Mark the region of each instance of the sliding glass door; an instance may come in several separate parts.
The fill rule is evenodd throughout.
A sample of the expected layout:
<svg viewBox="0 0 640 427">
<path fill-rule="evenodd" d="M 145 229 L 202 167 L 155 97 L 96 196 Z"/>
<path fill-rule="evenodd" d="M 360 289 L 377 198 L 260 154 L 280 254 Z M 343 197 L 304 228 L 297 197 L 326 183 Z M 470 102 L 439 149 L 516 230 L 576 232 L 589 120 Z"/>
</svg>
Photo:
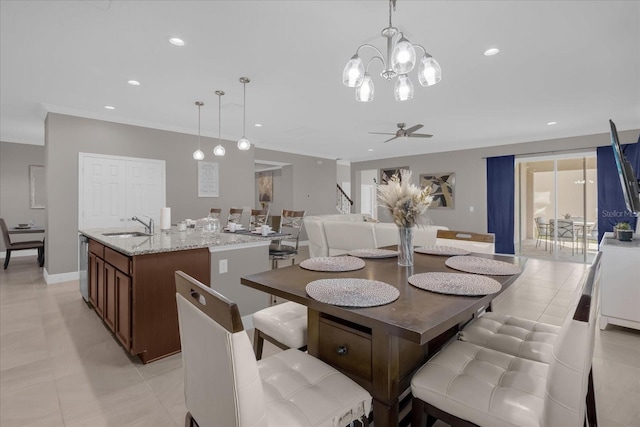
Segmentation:
<svg viewBox="0 0 640 427">
<path fill-rule="evenodd" d="M 536 258 L 549 258 L 563 261 L 582 262 L 591 262 L 597 251 L 597 206 L 596 163 L 595 153 L 586 153 L 582 155 L 564 155 L 530 158 L 521 158 L 516 160 L 516 254 Z"/>
</svg>

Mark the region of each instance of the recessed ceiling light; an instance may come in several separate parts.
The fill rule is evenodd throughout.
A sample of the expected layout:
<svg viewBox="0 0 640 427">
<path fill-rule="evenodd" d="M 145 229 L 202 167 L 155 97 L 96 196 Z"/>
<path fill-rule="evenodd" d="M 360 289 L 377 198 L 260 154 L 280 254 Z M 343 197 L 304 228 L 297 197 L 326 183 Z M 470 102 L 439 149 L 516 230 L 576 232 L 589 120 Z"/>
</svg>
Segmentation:
<svg viewBox="0 0 640 427">
<path fill-rule="evenodd" d="M 135 86 L 139 86 L 141 83 L 139 81 L 133 80 L 128 80 L 128 84 Z"/>
<path fill-rule="evenodd" d="M 489 48 L 491 49 L 487 49 L 484 53 L 485 56 L 492 56 L 497 54 L 498 52 L 499 54 L 499 49 L 495 48 Z"/>
<path fill-rule="evenodd" d="M 104 108 L 109 110 L 113 110 L 116 108 L 114 107 L 109 105 L 105 105 Z"/>
<path fill-rule="evenodd" d="M 262 127 L 262 124 L 258 123 L 254 124 L 255 127 Z"/>
<path fill-rule="evenodd" d="M 176 37 L 173 37 L 169 39 L 169 41 L 170 43 L 176 46 L 184 46 L 185 42 L 181 39 Z"/>
<path fill-rule="evenodd" d="M 371 149 L 366 150 L 370 152 L 371 152 L 374 150 L 370 148 Z"/>
<path fill-rule="evenodd" d="M 554 121 L 551 121 L 546 124 L 548 125 L 555 125 L 558 123 Z"/>
</svg>

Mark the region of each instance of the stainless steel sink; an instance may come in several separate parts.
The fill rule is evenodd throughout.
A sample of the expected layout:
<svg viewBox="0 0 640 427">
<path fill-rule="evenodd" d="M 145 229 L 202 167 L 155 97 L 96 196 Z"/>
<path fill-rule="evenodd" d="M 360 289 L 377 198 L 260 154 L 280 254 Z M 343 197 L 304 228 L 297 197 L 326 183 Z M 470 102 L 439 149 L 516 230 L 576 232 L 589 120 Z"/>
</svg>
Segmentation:
<svg viewBox="0 0 640 427">
<path fill-rule="evenodd" d="M 103 236 L 112 237 L 124 238 L 137 237 L 147 237 L 152 235 L 146 233 L 140 232 L 110 232 L 108 233 L 103 233 Z"/>
</svg>

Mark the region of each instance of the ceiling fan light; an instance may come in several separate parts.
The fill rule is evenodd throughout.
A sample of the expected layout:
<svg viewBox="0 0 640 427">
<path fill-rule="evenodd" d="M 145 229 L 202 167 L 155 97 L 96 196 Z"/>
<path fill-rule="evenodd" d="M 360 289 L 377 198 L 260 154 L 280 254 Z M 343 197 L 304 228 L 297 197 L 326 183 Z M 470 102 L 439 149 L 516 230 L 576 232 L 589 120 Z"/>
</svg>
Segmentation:
<svg viewBox="0 0 640 427">
<path fill-rule="evenodd" d="M 371 102 L 374 98 L 375 90 L 373 82 L 369 74 L 365 73 L 362 84 L 356 88 L 356 100 L 360 102 Z"/>
<path fill-rule="evenodd" d="M 250 149 L 251 147 L 250 141 L 245 137 L 244 136 L 238 141 L 237 145 L 238 149 L 242 151 L 246 151 Z"/>
<path fill-rule="evenodd" d="M 203 160 L 204 158 L 204 153 L 199 149 L 197 149 L 193 154 L 193 159 L 196 160 Z"/>
<path fill-rule="evenodd" d="M 213 150 L 213 154 L 220 157 L 225 155 L 226 151 L 224 147 L 220 144 L 218 144 Z"/>
<path fill-rule="evenodd" d="M 365 72 L 363 63 L 360 57 L 356 53 L 348 62 L 345 67 L 343 71 L 343 84 L 349 87 L 359 87 L 362 83 Z"/>
<path fill-rule="evenodd" d="M 416 53 L 412 44 L 406 39 L 402 33 L 400 33 L 400 38 L 394 47 L 391 56 L 391 63 L 393 71 L 399 74 L 405 74 L 411 72 L 415 66 L 416 58 Z"/>
<path fill-rule="evenodd" d="M 413 84 L 406 74 L 398 75 L 398 79 L 395 84 L 394 90 L 394 94 L 396 101 L 406 101 L 412 99 L 414 94 L 414 88 Z"/>
<path fill-rule="evenodd" d="M 441 69 L 439 64 L 434 58 L 429 55 L 425 55 L 422 59 L 420 64 L 418 73 L 419 81 L 422 86 L 429 86 L 437 84 L 441 79 Z"/>
</svg>

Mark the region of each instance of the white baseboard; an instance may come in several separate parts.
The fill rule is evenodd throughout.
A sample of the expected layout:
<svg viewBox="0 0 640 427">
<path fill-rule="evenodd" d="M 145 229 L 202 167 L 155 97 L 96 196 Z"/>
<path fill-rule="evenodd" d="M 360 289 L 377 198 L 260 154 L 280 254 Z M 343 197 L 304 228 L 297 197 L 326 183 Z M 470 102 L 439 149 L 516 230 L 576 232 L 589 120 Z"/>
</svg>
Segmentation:
<svg viewBox="0 0 640 427">
<path fill-rule="evenodd" d="M 79 272 L 76 271 L 72 272 L 57 274 L 50 275 L 45 267 L 43 274 L 45 281 L 47 285 L 60 283 L 67 282 L 75 280 L 79 280 Z"/>
</svg>

